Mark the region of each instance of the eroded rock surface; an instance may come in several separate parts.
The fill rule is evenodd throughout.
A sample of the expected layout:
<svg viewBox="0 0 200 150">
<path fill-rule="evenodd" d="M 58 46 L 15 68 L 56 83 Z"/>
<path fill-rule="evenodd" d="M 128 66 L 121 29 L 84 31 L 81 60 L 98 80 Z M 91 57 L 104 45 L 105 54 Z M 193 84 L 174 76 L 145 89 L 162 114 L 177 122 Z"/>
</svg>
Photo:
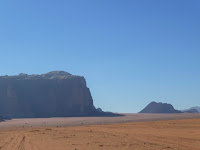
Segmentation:
<svg viewBox="0 0 200 150">
<path fill-rule="evenodd" d="M 54 71 L 46 74 L 38 75 L 34 75 L 20 74 L 16 76 L 0 76 L 0 114 L 3 115 L 14 118 L 31 117 L 54 117 L 77 116 L 92 116 L 98 113 L 93 104 L 93 100 L 89 88 L 87 87 L 85 78 L 81 76 L 75 76 L 63 71 Z"/>
</svg>

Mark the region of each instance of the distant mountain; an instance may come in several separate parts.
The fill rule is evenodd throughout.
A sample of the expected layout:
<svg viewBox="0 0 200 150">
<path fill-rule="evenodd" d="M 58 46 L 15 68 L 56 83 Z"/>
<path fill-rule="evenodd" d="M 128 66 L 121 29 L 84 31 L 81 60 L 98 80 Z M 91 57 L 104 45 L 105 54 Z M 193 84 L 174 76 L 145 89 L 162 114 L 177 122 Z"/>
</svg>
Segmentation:
<svg viewBox="0 0 200 150">
<path fill-rule="evenodd" d="M 196 106 L 197 107 L 193 107 L 190 109 L 196 109 L 200 114 L 200 107 Z"/>
<path fill-rule="evenodd" d="M 189 113 L 200 113 L 200 107 L 196 106 L 197 107 L 192 107 L 188 109 L 182 110 L 182 112 Z"/>
<path fill-rule="evenodd" d="M 200 113 L 195 109 L 191 109 L 187 110 L 183 110 L 182 112 L 187 113 Z"/>
<path fill-rule="evenodd" d="M 173 106 L 171 104 L 163 103 L 152 102 L 149 104 L 141 111 L 138 113 L 182 113 L 181 111 L 175 110 Z"/>
</svg>

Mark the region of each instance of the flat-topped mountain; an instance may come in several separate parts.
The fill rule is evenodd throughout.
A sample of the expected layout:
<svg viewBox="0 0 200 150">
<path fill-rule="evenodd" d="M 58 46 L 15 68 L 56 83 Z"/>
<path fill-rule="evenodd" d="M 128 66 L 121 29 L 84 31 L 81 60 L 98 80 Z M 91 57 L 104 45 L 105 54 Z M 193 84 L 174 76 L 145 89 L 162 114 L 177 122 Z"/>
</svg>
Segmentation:
<svg viewBox="0 0 200 150">
<path fill-rule="evenodd" d="M 81 76 L 76 76 L 66 72 L 62 71 L 51 71 L 53 72 L 49 72 L 45 74 L 37 75 L 38 74 L 29 75 L 22 73 L 18 74 L 20 75 L 9 76 L 5 75 L 7 76 L 0 76 L 0 79 L 9 79 L 24 80 L 31 80 L 46 79 L 61 79 L 74 78 L 79 77 Z"/>
<path fill-rule="evenodd" d="M 171 104 L 163 103 L 152 102 L 149 104 L 141 111 L 138 113 L 181 113 L 181 111 L 175 110 L 173 106 Z"/>
<path fill-rule="evenodd" d="M 81 76 L 75 76 L 69 73 L 62 71 L 55 71 L 44 74 L 38 75 L 33 75 L 21 74 L 14 76 L 0 76 L 0 114 L 13 118 L 30 117 L 54 117 L 77 116 L 94 116 L 100 114 L 93 105 L 93 100 L 89 88 L 87 87 L 85 78 Z"/>
</svg>

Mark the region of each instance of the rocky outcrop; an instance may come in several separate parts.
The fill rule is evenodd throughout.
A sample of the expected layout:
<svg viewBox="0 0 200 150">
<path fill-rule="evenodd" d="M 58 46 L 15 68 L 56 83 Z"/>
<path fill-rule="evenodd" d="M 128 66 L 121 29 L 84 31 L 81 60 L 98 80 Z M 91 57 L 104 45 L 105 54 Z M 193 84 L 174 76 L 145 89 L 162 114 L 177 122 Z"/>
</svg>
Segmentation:
<svg viewBox="0 0 200 150">
<path fill-rule="evenodd" d="M 196 106 L 197 107 L 192 107 L 188 109 L 182 110 L 182 112 L 187 113 L 200 113 L 200 107 Z"/>
<path fill-rule="evenodd" d="M 188 109 L 190 110 L 185 110 L 181 112 L 188 113 L 200 113 L 195 109 Z"/>
<path fill-rule="evenodd" d="M 5 116 L 1 116 L 0 114 L 0 122 L 7 121 L 5 120 L 10 120 L 10 118 Z"/>
<path fill-rule="evenodd" d="M 93 104 L 93 100 L 89 88 L 87 87 L 85 78 L 81 76 L 75 76 L 63 71 L 54 71 L 46 74 L 38 75 L 34 75 L 20 74 L 16 76 L 0 76 L 0 114 L 3 115 L 14 118 L 29 117 L 54 117 L 77 116 L 92 116 L 99 115 Z"/>
<path fill-rule="evenodd" d="M 200 107 L 196 106 L 197 107 L 193 107 L 190 109 L 196 109 L 200 114 Z"/>
<path fill-rule="evenodd" d="M 97 108 L 98 113 L 99 112 L 103 112 L 104 111 L 100 108 Z"/>
<path fill-rule="evenodd" d="M 173 106 L 171 104 L 163 103 L 152 102 L 149 104 L 141 111 L 138 113 L 181 113 L 181 111 L 175 110 Z"/>
</svg>

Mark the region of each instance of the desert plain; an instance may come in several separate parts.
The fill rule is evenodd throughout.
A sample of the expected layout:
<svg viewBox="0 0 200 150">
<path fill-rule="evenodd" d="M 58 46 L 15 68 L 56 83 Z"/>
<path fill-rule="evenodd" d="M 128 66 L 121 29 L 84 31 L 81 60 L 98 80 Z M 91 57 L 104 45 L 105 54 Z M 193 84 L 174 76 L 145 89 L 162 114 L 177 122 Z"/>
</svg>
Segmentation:
<svg viewBox="0 0 200 150">
<path fill-rule="evenodd" d="M 200 150 L 200 114 L 125 114 L 125 116 L 119 117 L 84 117 L 62 118 L 48 118 L 26 119 L 15 119 L 0 123 L 0 150 Z"/>
</svg>

